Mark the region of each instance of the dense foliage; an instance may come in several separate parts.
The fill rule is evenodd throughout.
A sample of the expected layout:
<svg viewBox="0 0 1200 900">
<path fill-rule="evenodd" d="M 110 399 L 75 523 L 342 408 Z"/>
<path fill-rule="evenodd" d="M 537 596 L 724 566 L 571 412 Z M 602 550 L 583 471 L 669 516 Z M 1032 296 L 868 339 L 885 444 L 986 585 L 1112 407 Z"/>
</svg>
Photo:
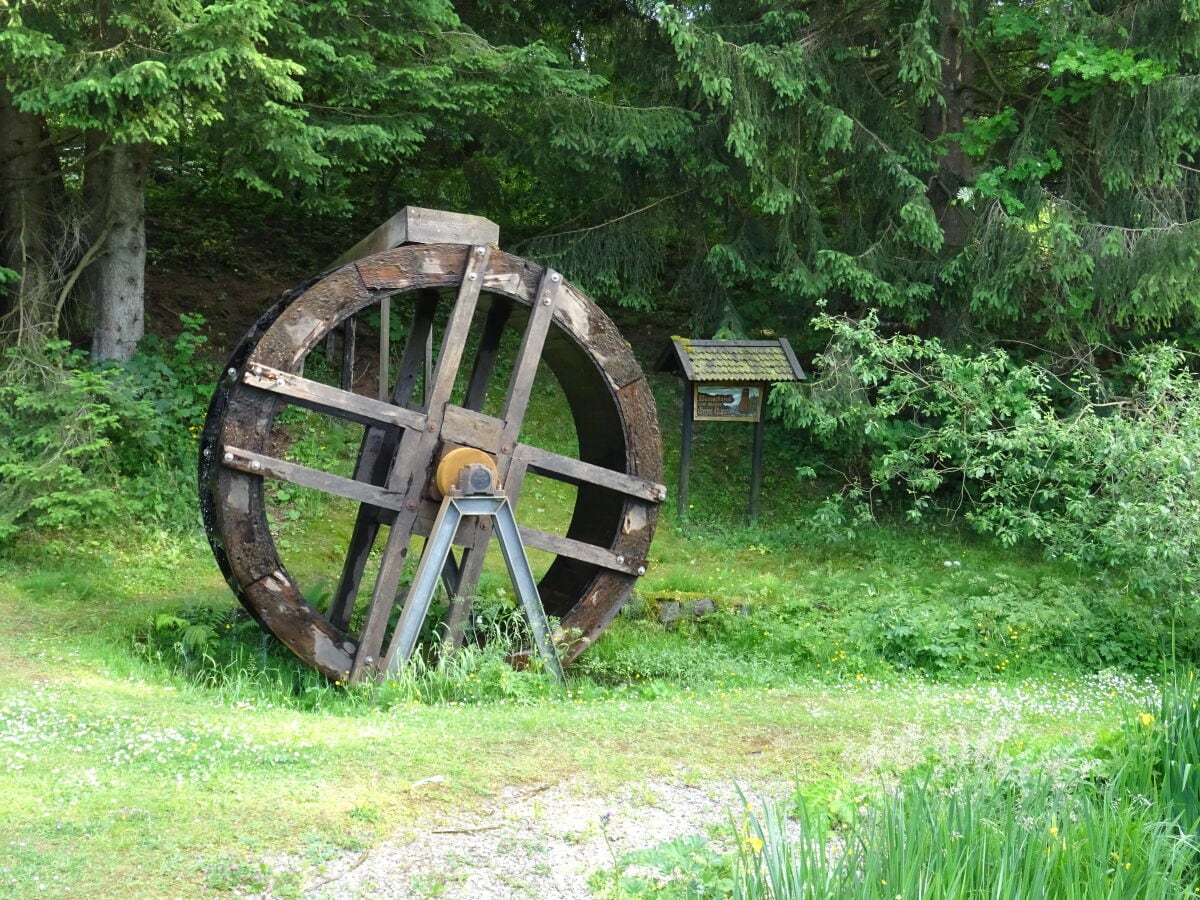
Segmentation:
<svg viewBox="0 0 1200 900">
<path fill-rule="evenodd" d="M 193 195 L 266 193 L 277 215 L 294 220 L 296 207 L 321 211 L 325 225 L 350 237 L 405 203 L 472 210 L 498 220 L 509 247 L 554 260 L 607 300 L 682 312 L 700 330 L 804 329 L 818 299 L 855 316 L 870 308 L 958 342 L 967 335 L 1014 334 L 1057 342 L 1121 340 L 1168 331 L 1190 336 L 1195 313 L 1200 176 L 1196 164 L 1200 11 L 1193 0 L 1164 0 L 1120 6 L 927 0 L 921 2 L 668 4 L 547 4 L 529 0 L 452 6 L 441 0 L 215 3 L 162 0 L 97 5 L 20 0 L 3 6 L 0 68 L 13 112 L 34 117 L 39 152 L 58 207 L 77 194 L 91 218 L 106 174 L 84 171 L 95 152 L 120 145 L 142 148 L 153 182 L 186 184 Z M 8 196 L 8 231 L 37 197 Z M 9 246 L 3 264 L 19 272 L 34 260 Z M 94 224 L 74 263 L 98 237 Z"/>
<path fill-rule="evenodd" d="M 818 362 L 823 376 L 811 390 L 778 391 L 774 399 L 783 416 L 850 463 L 843 490 L 826 508 L 836 515 L 844 499 L 876 507 L 899 506 L 911 520 L 963 517 L 979 530 L 1010 544 L 1025 540 L 1045 545 L 1050 554 L 1125 573 L 1131 588 L 1169 598 L 1191 598 L 1197 583 L 1193 537 L 1199 524 L 1195 456 L 1200 440 L 1200 387 L 1185 353 L 1161 344 L 1118 357 L 1106 377 L 1077 361 L 1055 366 L 1031 361 L 1000 347 L 952 352 L 937 340 L 908 335 L 881 336 L 874 315 L 858 322 L 825 316 L 816 323 L 833 334 Z"/>
<path fill-rule="evenodd" d="M 0 548 L 10 543 L 26 528 L 56 529 L 80 524 L 110 521 L 115 514 L 133 515 L 145 524 L 157 523 L 175 528 L 194 528 L 195 512 L 191 474 L 197 433 L 208 403 L 208 369 L 197 361 L 195 354 L 205 339 L 197 333 L 202 321 L 185 316 L 184 329 L 171 346 L 150 339 L 140 355 L 126 367 L 93 368 L 80 351 L 72 351 L 66 342 L 54 342 L 47 349 L 48 358 L 28 358 L 16 348 L 8 350 L 4 381 L 0 382 L 0 494 Z"/>
</svg>

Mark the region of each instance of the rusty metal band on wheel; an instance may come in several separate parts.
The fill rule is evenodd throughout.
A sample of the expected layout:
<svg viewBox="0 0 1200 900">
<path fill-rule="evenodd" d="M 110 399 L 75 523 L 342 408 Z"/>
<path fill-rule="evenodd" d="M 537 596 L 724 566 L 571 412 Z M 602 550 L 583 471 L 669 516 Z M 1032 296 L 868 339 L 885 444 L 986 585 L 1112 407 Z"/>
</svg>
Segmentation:
<svg viewBox="0 0 1200 900">
<path fill-rule="evenodd" d="M 307 355 L 340 323 L 389 296 L 460 287 L 472 247 L 455 244 L 408 245 L 356 261 L 285 294 L 239 344 L 214 395 L 202 437 L 200 468 L 201 509 L 211 546 L 226 579 L 250 613 L 303 660 L 332 678 L 342 677 L 352 667 L 358 638 L 337 626 L 306 601 L 281 561 L 267 523 L 263 476 L 225 465 L 224 448 L 232 447 L 267 456 L 272 426 L 282 403 L 278 396 L 247 384 L 247 372 L 258 367 L 299 376 Z M 577 289 L 563 282 L 540 356 L 561 384 L 578 434 L 579 461 L 649 482 L 662 481 L 661 441 L 652 395 L 630 349 L 608 317 Z M 621 570 L 559 553 L 538 585 L 547 614 L 561 618 L 562 628 L 580 635 L 566 662 L 597 638 L 630 594 L 638 575 L 627 566 Z M 566 538 L 609 551 L 623 562 L 646 560 L 661 496 L 646 498 L 577 479 L 577 499 Z M 510 303 L 513 326 L 529 319 L 544 268 L 493 249 L 481 286 L 488 303 Z M 479 447 L 484 454 L 510 453 L 513 448 Z M 438 459 L 421 460 L 431 474 Z"/>
</svg>

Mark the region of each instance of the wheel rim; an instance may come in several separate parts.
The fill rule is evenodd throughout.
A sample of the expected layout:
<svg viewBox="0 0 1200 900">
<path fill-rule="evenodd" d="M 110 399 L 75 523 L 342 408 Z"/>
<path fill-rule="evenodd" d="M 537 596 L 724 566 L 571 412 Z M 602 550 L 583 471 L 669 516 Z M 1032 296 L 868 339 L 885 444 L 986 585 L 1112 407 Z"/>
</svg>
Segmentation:
<svg viewBox="0 0 1200 900">
<path fill-rule="evenodd" d="M 538 586 L 544 607 L 576 636 L 565 662 L 580 654 L 608 625 L 644 570 L 663 489 L 660 435 L 652 395 L 627 343 L 602 311 L 556 272 L 488 247 L 452 244 L 408 245 L 357 261 L 285 294 L 258 322 L 234 352 L 214 395 L 201 440 L 200 481 L 202 515 L 215 556 L 229 584 L 252 615 L 304 661 L 333 679 L 374 677 L 412 537 L 425 535 L 437 505 L 428 483 L 439 456 L 453 447 L 470 446 L 494 457 L 511 500 L 517 503 L 526 472 L 574 485 L 578 494 L 565 536 L 522 528 L 524 543 L 555 555 Z M 282 562 L 268 523 L 264 485 L 268 478 L 310 487 L 359 502 L 355 527 L 334 595 L 324 613 L 308 602 Z M 412 321 L 389 404 L 332 388 L 302 377 L 305 359 L 332 329 L 389 296 L 410 300 Z M 291 404 L 365 426 L 353 480 L 284 461 L 269 453 L 276 415 Z M 546 451 L 519 440 L 538 361 L 544 361 L 562 388 L 577 431 L 579 458 Z M 522 335 L 499 416 L 481 412 L 501 333 L 515 327 Z M 424 338 L 453 290 L 440 351 L 424 403 L 415 403 L 411 391 L 424 360 Z M 384 525 L 389 526 L 361 628 L 347 630 L 363 581 L 363 566 Z M 457 572 L 466 595 L 478 579 L 488 535 L 467 536 Z M 484 317 L 478 349 L 469 362 L 462 354 L 477 312 Z M 459 372 L 471 363 L 462 398 L 453 395 Z"/>
</svg>

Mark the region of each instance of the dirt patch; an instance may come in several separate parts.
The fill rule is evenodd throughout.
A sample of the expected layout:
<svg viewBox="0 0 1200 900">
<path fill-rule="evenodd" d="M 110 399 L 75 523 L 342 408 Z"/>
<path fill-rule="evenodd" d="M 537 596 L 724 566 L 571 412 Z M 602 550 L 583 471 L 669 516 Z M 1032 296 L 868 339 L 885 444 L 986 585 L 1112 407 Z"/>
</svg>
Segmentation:
<svg viewBox="0 0 1200 900">
<path fill-rule="evenodd" d="M 328 899 L 435 897 L 457 900 L 482 898 L 555 898 L 559 900 L 584 900 L 593 896 L 588 883 L 594 872 L 612 870 L 623 853 L 649 848 L 682 836 L 707 833 L 712 826 L 728 825 L 743 806 L 735 785 L 728 781 L 694 785 L 659 779 L 625 786 L 608 796 L 591 793 L 583 782 L 504 788 L 489 807 L 477 814 L 451 815 L 414 824 L 367 851 L 346 854 L 317 867 L 306 867 L 298 857 L 272 861 L 274 870 L 300 873 L 304 880 L 304 897 Z M 754 788 L 753 797 L 787 797 L 792 785 L 782 783 Z"/>
</svg>

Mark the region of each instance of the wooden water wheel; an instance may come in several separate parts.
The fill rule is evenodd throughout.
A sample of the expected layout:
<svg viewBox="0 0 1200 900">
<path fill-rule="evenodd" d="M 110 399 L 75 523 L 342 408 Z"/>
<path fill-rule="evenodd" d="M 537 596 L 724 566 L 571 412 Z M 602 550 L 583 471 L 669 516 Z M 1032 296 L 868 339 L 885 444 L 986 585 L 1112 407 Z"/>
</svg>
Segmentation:
<svg viewBox="0 0 1200 900">
<path fill-rule="evenodd" d="M 357 260 L 284 294 L 238 345 L 214 394 L 201 442 L 200 483 L 202 513 L 212 548 L 225 577 L 249 612 L 306 663 L 333 679 L 378 678 L 407 557 L 431 528 L 441 498 L 433 477 L 440 461 L 451 451 L 469 447 L 493 460 L 507 496 L 517 504 L 527 472 L 575 486 L 574 507 L 563 535 L 523 525 L 522 543 L 554 555 L 537 586 L 545 609 L 574 640 L 564 654 L 567 663 L 594 641 L 621 607 L 644 569 L 664 489 L 660 437 L 653 398 L 627 343 L 602 311 L 556 272 L 482 244 L 408 244 Z M 336 588 L 320 608 L 307 600 L 283 563 L 268 521 L 267 484 L 281 482 L 312 488 L 358 504 Z M 379 400 L 304 377 L 305 360 L 335 328 L 378 305 L 386 297 L 409 325 L 388 399 Z M 341 475 L 281 458 L 273 436 L 277 415 L 292 405 L 363 426 L 354 472 Z M 578 457 L 522 442 L 522 427 L 540 361 L 560 385 L 578 441 Z M 477 585 L 490 535 L 484 522 L 459 532 L 444 578 L 452 594 L 469 598 Z M 520 334 L 508 379 L 498 410 L 485 411 L 485 395 L 497 375 L 502 337 Z M 440 328 L 441 338 L 435 364 L 426 377 L 426 342 Z M 461 630 L 462 604 L 455 604 L 447 624 L 450 634 Z"/>
</svg>

